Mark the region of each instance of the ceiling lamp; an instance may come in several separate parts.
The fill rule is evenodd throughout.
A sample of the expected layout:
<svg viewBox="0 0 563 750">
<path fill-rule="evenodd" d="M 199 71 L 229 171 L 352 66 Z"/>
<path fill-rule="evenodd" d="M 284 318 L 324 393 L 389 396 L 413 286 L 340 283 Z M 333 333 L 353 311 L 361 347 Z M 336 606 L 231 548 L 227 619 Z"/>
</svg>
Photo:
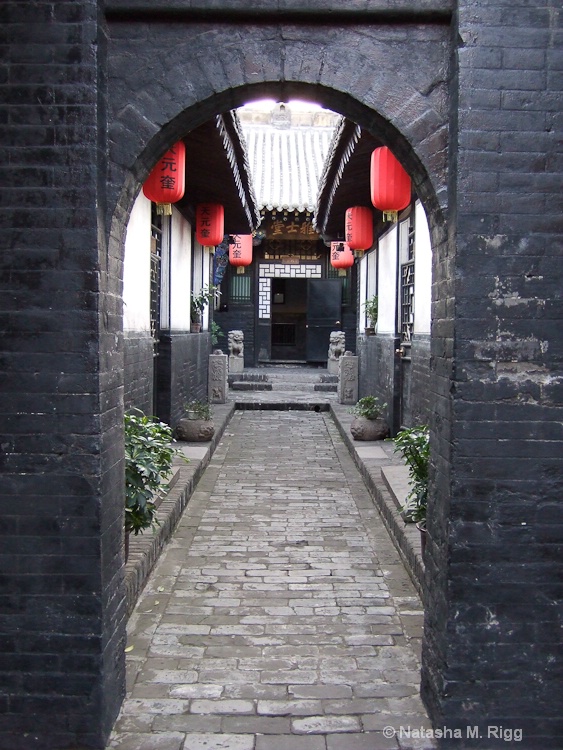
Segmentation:
<svg viewBox="0 0 563 750">
<path fill-rule="evenodd" d="M 169 216 L 172 212 L 171 204 L 177 202 L 184 196 L 185 186 L 185 145 L 182 140 L 171 147 L 157 163 L 149 175 L 143 186 L 143 192 L 146 197 L 157 204 L 157 213 Z"/>
<path fill-rule="evenodd" d="M 356 206 L 347 209 L 345 215 L 345 235 L 346 241 L 351 250 L 366 250 L 371 248 L 373 244 L 373 215 L 370 208 L 362 206 Z"/>
<path fill-rule="evenodd" d="M 371 157 L 371 170 L 370 177 L 371 199 L 374 206 L 383 212 L 383 220 L 396 222 L 398 218 L 398 212 L 407 207 L 411 200 L 411 179 L 400 163 L 395 157 L 388 147 L 381 147 L 374 150 Z"/>
<path fill-rule="evenodd" d="M 212 246 L 217 246 L 223 241 L 224 233 L 224 208 L 222 204 L 208 203 L 204 203 L 196 205 L 196 239 L 201 245 Z"/>
</svg>

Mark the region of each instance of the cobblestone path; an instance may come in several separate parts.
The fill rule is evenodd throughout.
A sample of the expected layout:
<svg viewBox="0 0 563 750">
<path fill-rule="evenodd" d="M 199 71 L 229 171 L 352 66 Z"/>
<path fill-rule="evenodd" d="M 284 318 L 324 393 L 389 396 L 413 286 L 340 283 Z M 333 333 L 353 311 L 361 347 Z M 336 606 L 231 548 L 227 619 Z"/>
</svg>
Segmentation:
<svg viewBox="0 0 563 750">
<path fill-rule="evenodd" d="M 128 693 L 108 747 L 117 750 L 369 750 L 433 747 L 428 740 L 420 740 L 421 728 L 430 726 L 418 694 L 421 603 L 376 512 L 360 475 L 328 414 L 292 411 L 237 411 L 188 505 L 129 622 L 128 659 Z"/>
</svg>

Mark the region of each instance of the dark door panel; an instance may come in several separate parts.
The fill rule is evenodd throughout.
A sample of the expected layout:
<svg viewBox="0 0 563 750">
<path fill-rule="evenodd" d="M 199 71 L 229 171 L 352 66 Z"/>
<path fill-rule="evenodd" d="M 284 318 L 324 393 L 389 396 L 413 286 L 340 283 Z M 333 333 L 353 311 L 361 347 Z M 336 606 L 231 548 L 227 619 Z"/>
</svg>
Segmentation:
<svg viewBox="0 0 563 750">
<path fill-rule="evenodd" d="M 342 283 L 340 279 L 309 279 L 307 287 L 307 335 L 306 339 L 307 361 L 314 362 L 323 362 L 327 360 L 330 335 L 332 331 L 341 329 L 341 307 Z"/>
</svg>

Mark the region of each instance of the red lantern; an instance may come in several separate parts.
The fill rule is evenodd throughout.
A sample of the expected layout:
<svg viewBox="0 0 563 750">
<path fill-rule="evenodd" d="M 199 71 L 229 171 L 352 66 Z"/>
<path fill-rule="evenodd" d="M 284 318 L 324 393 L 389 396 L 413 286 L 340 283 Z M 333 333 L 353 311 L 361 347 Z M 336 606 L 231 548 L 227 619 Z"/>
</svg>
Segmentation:
<svg viewBox="0 0 563 750">
<path fill-rule="evenodd" d="M 248 235 L 231 235 L 229 242 L 229 262 L 234 266 L 248 266 L 252 261 L 252 234 Z"/>
<path fill-rule="evenodd" d="M 388 147 L 380 147 L 373 151 L 371 159 L 371 173 L 370 177 L 371 193 L 371 199 L 374 206 L 383 212 L 383 221 L 397 221 L 398 212 L 408 206 L 411 200 L 411 179 Z"/>
<path fill-rule="evenodd" d="M 351 250 L 366 250 L 372 247 L 373 243 L 373 218 L 371 209 L 363 206 L 356 206 L 347 209 L 345 216 L 345 233 L 346 241 Z"/>
<path fill-rule="evenodd" d="M 224 233 L 224 208 L 221 204 L 203 203 L 196 206 L 196 237 L 198 242 L 202 245 L 215 246 L 219 245 L 223 241 Z"/>
<path fill-rule="evenodd" d="M 354 255 L 347 243 L 341 242 L 331 242 L 331 251 L 330 262 L 333 267 L 339 269 L 346 269 L 350 267 L 354 264 Z"/>
<path fill-rule="evenodd" d="M 157 212 L 163 214 L 170 215 L 172 211 L 171 204 L 177 202 L 183 197 L 185 189 L 185 144 L 180 140 L 159 160 L 149 175 L 143 186 L 143 192 L 146 197 L 157 204 Z"/>
</svg>

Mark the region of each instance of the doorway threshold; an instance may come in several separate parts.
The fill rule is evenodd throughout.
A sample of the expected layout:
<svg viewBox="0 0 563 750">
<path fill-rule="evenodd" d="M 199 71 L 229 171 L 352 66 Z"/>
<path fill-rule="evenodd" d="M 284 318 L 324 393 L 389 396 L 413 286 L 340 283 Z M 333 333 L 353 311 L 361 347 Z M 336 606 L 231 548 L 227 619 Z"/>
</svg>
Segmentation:
<svg viewBox="0 0 563 750">
<path fill-rule="evenodd" d="M 276 365 L 306 365 L 308 361 L 304 360 L 277 359 L 272 359 L 268 360 L 259 360 L 259 366 Z"/>
</svg>

